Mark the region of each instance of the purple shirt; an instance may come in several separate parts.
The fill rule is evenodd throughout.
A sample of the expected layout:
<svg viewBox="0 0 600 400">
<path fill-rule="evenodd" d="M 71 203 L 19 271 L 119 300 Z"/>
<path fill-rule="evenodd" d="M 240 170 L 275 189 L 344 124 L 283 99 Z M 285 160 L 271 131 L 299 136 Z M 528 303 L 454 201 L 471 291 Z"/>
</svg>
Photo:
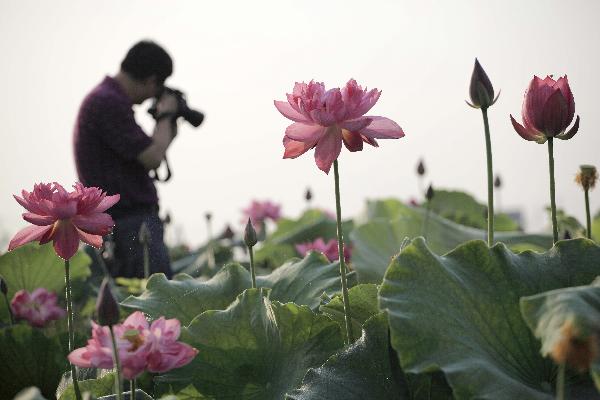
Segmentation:
<svg viewBox="0 0 600 400">
<path fill-rule="evenodd" d="M 82 102 L 75 125 L 73 138 L 75 159 L 79 180 L 86 186 L 99 187 L 110 195 L 120 194 L 120 201 L 107 212 L 116 218 L 154 208 L 158 203 L 157 193 L 153 181 L 148 172 L 137 159 L 138 155 L 151 144 L 152 140 L 135 121 L 132 102 L 115 79 L 107 77 L 89 93 Z"/>
</svg>

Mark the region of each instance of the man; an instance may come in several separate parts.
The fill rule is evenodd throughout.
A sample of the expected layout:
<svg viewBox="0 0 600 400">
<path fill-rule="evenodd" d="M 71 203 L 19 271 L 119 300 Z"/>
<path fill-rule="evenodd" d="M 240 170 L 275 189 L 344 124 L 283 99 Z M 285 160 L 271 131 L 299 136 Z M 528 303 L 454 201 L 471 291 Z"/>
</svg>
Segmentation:
<svg viewBox="0 0 600 400">
<path fill-rule="evenodd" d="M 79 180 L 86 186 L 96 186 L 111 194 L 120 194 L 120 201 L 107 211 L 116 221 L 112 236 L 114 247 L 114 257 L 106 263 L 111 275 L 142 278 L 144 274 L 144 253 L 139 238 L 140 228 L 144 222 L 150 231 L 149 253 L 150 263 L 150 273 L 163 272 L 170 278 L 172 274 L 167 249 L 163 241 L 163 226 L 158 214 L 158 198 L 153 179 L 148 175 L 149 171 L 158 168 L 164 158 L 167 149 L 176 135 L 175 117 L 179 103 L 173 94 L 163 93 L 164 81 L 172 74 L 173 66 L 172 59 L 162 47 L 150 41 L 141 41 L 131 48 L 122 62 L 120 70 L 114 77 L 108 76 L 86 96 L 80 108 L 74 131 L 74 154 Z M 136 122 L 132 106 L 154 97 L 159 97 L 156 107 L 156 123 L 152 136 L 148 136 Z"/>
</svg>

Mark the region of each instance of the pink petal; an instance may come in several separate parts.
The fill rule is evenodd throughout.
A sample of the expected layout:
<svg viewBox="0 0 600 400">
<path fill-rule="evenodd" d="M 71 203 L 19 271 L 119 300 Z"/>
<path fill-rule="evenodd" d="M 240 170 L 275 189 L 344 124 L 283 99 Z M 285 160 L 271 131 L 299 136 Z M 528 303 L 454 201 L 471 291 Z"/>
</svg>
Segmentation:
<svg viewBox="0 0 600 400">
<path fill-rule="evenodd" d="M 286 136 L 284 136 L 283 142 L 285 149 L 283 158 L 296 158 L 309 150 L 314 147 L 315 143 L 306 143 L 292 140 Z"/>
<path fill-rule="evenodd" d="M 541 115 L 542 124 L 538 127 L 548 136 L 552 136 L 553 137 L 564 132 L 572 120 L 568 120 L 569 109 L 567 102 L 560 89 L 556 88 L 554 92 L 548 99 L 544 105 Z"/>
<path fill-rule="evenodd" d="M 76 228 L 80 240 L 89 245 L 96 248 L 101 248 L 103 243 L 103 239 L 101 235 L 95 235 L 87 233 L 81 230 Z"/>
<path fill-rule="evenodd" d="M 566 140 L 571 139 L 577 132 L 579 128 L 580 117 L 578 115 L 574 124 L 570 130 L 558 136 L 559 139 Z"/>
<path fill-rule="evenodd" d="M 91 234 L 104 236 L 109 233 L 114 225 L 114 221 L 110 215 L 106 213 L 93 213 L 95 214 L 81 215 L 77 215 L 74 217 L 72 219 L 73 224 L 78 228 L 83 231 Z"/>
<path fill-rule="evenodd" d="M 79 367 L 85 368 L 89 368 L 96 367 L 91 364 L 89 357 L 87 347 L 79 348 L 71 352 L 68 356 L 68 360 L 73 364 Z"/>
<path fill-rule="evenodd" d="M 126 318 L 122 325 L 125 326 L 130 326 L 135 328 L 133 329 L 138 329 L 142 330 L 144 329 L 148 329 L 149 325 L 144 315 L 141 311 L 136 311 Z"/>
<path fill-rule="evenodd" d="M 315 160 L 318 168 L 328 174 L 332 164 L 338 157 L 341 151 L 342 142 L 341 131 L 337 126 L 331 126 L 327 131 L 320 141 L 317 143 L 315 151 Z"/>
<path fill-rule="evenodd" d="M 366 128 L 361 130 L 360 134 L 370 138 L 378 139 L 395 139 L 403 137 L 404 133 L 400 126 L 390 119 L 385 117 L 375 116 L 369 116 L 368 118 L 372 119 L 372 121 Z"/>
<path fill-rule="evenodd" d="M 534 132 L 525 128 L 525 127 L 520 124 L 510 115 L 511 121 L 514 128 L 517 133 L 524 139 L 530 141 L 537 141 L 540 139 L 538 135 Z"/>
<path fill-rule="evenodd" d="M 50 213 L 55 216 L 59 219 L 67 219 L 72 217 L 77 214 L 77 200 L 66 200 L 61 199 L 52 202 L 50 206 Z"/>
<path fill-rule="evenodd" d="M 352 152 L 361 151 L 363 148 L 363 140 L 360 134 L 349 131 L 344 129 L 342 132 L 343 143 L 348 150 Z"/>
<path fill-rule="evenodd" d="M 569 85 L 567 75 L 558 79 L 554 87 L 558 87 L 563 95 L 568 104 L 569 111 L 568 112 L 568 118 L 570 122 L 574 116 L 575 108 L 575 104 L 573 95 Z"/>
<path fill-rule="evenodd" d="M 45 226 L 50 225 L 57 221 L 57 218 L 53 216 L 49 215 L 40 215 L 32 213 L 25 213 L 22 215 L 24 220 L 38 226 Z"/>
<path fill-rule="evenodd" d="M 48 232 L 52 230 L 52 226 L 30 226 L 23 229 L 16 234 L 9 243 L 8 252 L 20 246 L 30 242 L 38 240 Z"/>
<path fill-rule="evenodd" d="M 542 80 L 535 75 L 525 94 L 525 98 L 522 111 L 524 122 L 525 120 L 540 132 L 543 124 L 542 114 L 544 106 L 549 98 L 555 90 L 554 87 L 555 81 L 548 77 L 546 79 Z"/>
<path fill-rule="evenodd" d="M 338 124 L 341 128 L 345 129 L 351 132 L 356 132 L 360 131 L 368 126 L 373 121 L 371 118 L 367 117 L 357 119 L 344 121 Z"/>
<path fill-rule="evenodd" d="M 59 223 L 59 225 L 55 227 L 55 233 L 53 243 L 56 253 L 65 260 L 69 260 L 77 252 L 79 245 L 79 236 L 76 228 L 70 223 Z"/>
<path fill-rule="evenodd" d="M 115 194 L 117 195 L 107 196 L 102 199 L 98 205 L 92 212 L 101 213 L 105 211 L 111 207 L 115 204 L 120 200 L 120 194 Z"/>
<path fill-rule="evenodd" d="M 278 111 L 285 117 L 293 121 L 297 122 L 308 123 L 312 122 L 308 118 L 297 111 L 287 102 L 274 100 L 274 104 Z"/>
<path fill-rule="evenodd" d="M 288 137 L 293 140 L 308 143 L 315 143 L 324 135 L 328 128 L 318 125 L 310 125 L 296 122 L 287 127 L 285 134 Z"/>
</svg>

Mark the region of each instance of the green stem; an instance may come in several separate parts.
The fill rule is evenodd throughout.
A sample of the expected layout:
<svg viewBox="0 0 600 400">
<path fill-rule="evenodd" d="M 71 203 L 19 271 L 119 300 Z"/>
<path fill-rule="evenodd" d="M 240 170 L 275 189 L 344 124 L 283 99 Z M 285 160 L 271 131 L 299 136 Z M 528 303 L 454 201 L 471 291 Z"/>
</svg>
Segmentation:
<svg viewBox="0 0 600 400">
<path fill-rule="evenodd" d="M 134 379 L 130 381 L 130 400 L 135 400 L 136 398 L 136 379 Z"/>
<path fill-rule="evenodd" d="M 9 300 L 7 294 L 3 294 L 5 299 L 5 300 L 9 315 L 9 321 L 11 326 L 14 325 L 15 321 L 14 320 L 14 316 L 12 310 L 10 306 Z"/>
<path fill-rule="evenodd" d="M 148 279 L 150 274 L 150 270 L 149 251 L 149 245 L 147 241 L 144 241 L 143 245 L 143 249 L 144 269 L 144 279 Z"/>
<path fill-rule="evenodd" d="M 111 336 L 112 347 L 113 351 L 113 362 L 115 366 L 116 370 L 115 381 L 115 389 L 117 396 L 117 400 L 122 400 L 122 392 L 121 369 L 117 346 L 113 328 L 110 324 L 109 328 Z"/>
<path fill-rule="evenodd" d="M 248 246 L 250 258 L 250 265 L 252 284 L 252 288 L 256 288 L 256 283 L 255 268 L 254 263 L 253 246 Z"/>
<path fill-rule="evenodd" d="M 422 229 L 422 235 L 425 240 L 427 239 L 426 235 L 427 235 L 428 224 L 431 210 L 431 201 L 428 200 L 427 203 L 425 218 L 424 219 Z"/>
<path fill-rule="evenodd" d="M 554 161 L 553 148 L 553 139 L 551 136 L 548 140 L 549 171 L 550 177 L 550 187 L 551 209 L 551 214 L 553 230 L 553 241 L 555 245 L 558 240 L 558 228 L 556 212 L 555 191 Z"/>
<path fill-rule="evenodd" d="M 74 323 L 72 299 L 71 292 L 70 269 L 70 264 L 69 260 L 65 260 L 65 283 L 66 299 L 67 313 L 68 335 L 68 340 L 69 354 L 74 350 Z M 82 398 L 78 382 L 77 374 L 77 370 L 75 365 L 71 364 L 71 373 L 73 384 L 76 400 L 81 400 Z"/>
<path fill-rule="evenodd" d="M 350 308 L 346 275 L 347 271 L 344 258 L 344 253 L 343 234 L 341 220 L 341 209 L 340 198 L 339 181 L 338 162 L 336 158 L 333 163 L 334 169 L 335 192 L 336 204 L 337 234 L 338 242 L 338 249 L 340 268 L 340 272 L 345 322 L 347 344 L 354 343 L 354 338 L 350 315 Z"/>
<path fill-rule="evenodd" d="M 589 196 L 589 189 L 585 189 L 584 191 L 585 195 L 586 216 L 587 227 L 586 231 L 587 237 L 588 239 L 592 239 L 591 232 L 591 217 L 590 213 Z"/>
<path fill-rule="evenodd" d="M 564 400 L 565 398 L 565 363 L 561 363 L 559 366 L 557 377 L 556 390 L 556 400 Z"/>
<path fill-rule="evenodd" d="M 489 248 L 494 244 L 494 202 L 493 171 L 492 154 L 490 134 L 487 112 L 487 108 L 481 108 L 482 112 L 484 124 L 485 136 L 486 144 L 487 166 L 488 197 L 488 232 L 487 238 Z"/>
</svg>

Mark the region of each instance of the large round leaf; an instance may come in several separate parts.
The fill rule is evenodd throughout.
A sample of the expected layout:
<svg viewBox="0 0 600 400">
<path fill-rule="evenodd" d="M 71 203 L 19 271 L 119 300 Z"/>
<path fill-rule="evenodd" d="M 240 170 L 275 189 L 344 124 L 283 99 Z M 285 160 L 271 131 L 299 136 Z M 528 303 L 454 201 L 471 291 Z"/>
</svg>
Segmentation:
<svg viewBox="0 0 600 400">
<path fill-rule="evenodd" d="M 540 355 L 540 346 L 520 316 L 519 298 L 558 288 L 589 283 L 598 273 L 600 247 L 585 239 L 562 241 L 546 253 L 527 252 L 514 254 L 501 244 L 489 249 L 483 241 L 473 241 L 460 246 L 444 256 L 438 256 L 428 248 L 423 239 L 416 239 L 395 258 L 390 265 L 380 290 L 380 308 L 389 312 L 392 342 L 405 372 L 419 373 L 442 369 L 457 399 L 551 399 L 555 370 L 551 362 Z"/>
<path fill-rule="evenodd" d="M 278 221 L 276 230 L 267 238 L 266 242 L 271 242 L 277 244 L 296 244 L 304 242 L 312 241 L 320 237 L 326 239 L 337 238 L 337 225 L 335 219 L 319 210 L 308 210 L 296 220 L 283 218 Z M 352 221 L 344 221 L 342 228 L 345 235 L 352 230 L 353 226 Z"/>
<path fill-rule="evenodd" d="M 307 369 L 320 365 L 343 344 L 340 326 L 325 316 L 313 313 L 308 307 L 269 301 L 262 289 L 248 289 L 225 311 L 208 311 L 198 316 L 182 333 L 181 339 L 200 350 L 195 359 L 186 366 L 157 377 L 159 392 L 189 390 L 190 382 L 197 392 L 210 399 L 259 399 L 263 400 L 282 399 L 286 392 L 298 386 Z"/>
<path fill-rule="evenodd" d="M 63 371 L 68 370 L 68 364 L 66 358 L 67 350 L 63 345 L 58 335 L 51 337 L 46 336 L 43 330 L 31 327 L 24 324 L 18 324 L 12 327 L 0 329 L 0 399 L 12 399 L 19 391 L 29 386 L 35 386 L 39 388 L 45 398 L 54 398 L 54 393 L 61 379 Z"/>
<path fill-rule="evenodd" d="M 393 370 L 388 349 L 388 337 L 387 316 L 382 313 L 373 317 L 366 322 L 362 337 L 350 347 L 333 356 L 321 367 L 314 369 L 310 369 L 304 378 L 301 386 L 287 395 L 286 399 L 295 400 L 360 400 L 369 399 L 406 400 L 410 399 L 406 385 L 399 370 Z"/>
<path fill-rule="evenodd" d="M 224 267 L 210 280 L 203 282 L 184 274 L 177 274 L 173 280 L 168 280 L 164 274 L 153 274 L 146 284 L 146 291 L 138 297 L 130 296 L 121 303 L 125 307 L 142 311 L 153 318 L 164 316 L 168 318 L 177 318 L 182 324 L 186 325 L 195 317 L 206 310 L 217 309 L 224 309 L 245 289 L 251 287 L 251 279 L 249 274 L 244 268 L 237 264 L 231 264 Z"/>
<path fill-rule="evenodd" d="M 251 287 L 250 273 L 238 264 L 231 264 L 226 266 L 216 275 L 208 281 L 200 281 L 183 274 L 176 276 L 174 280 L 167 280 L 163 274 L 154 274 L 147 283 L 146 291 L 138 297 L 129 296 L 122 304 L 123 306 L 142 311 L 154 318 L 161 316 L 178 319 L 185 325 L 198 315 L 207 310 L 223 310 L 244 290 Z M 271 274 L 257 277 L 257 286 L 271 289 L 270 299 L 284 302 L 293 302 L 316 309 L 319 305 L 321 296 L 324 292 L 331 296 L 340 290 L 339 263 L 330 263 L 321 253 L 311 252 L 303 259 L 294 259 L 273 271 Z M 349 286 L 356 284 L 355 274 L 349 274 Z"/>
<path fill-rule="evenodd" d="M 17 291 L 24 289 L 30 292 L 39 287 L 43 287 L 50 291 L 57 293 L 59 297 L 64 298 L 65 284 L 65 262 L 57 256 L 51 244 L 42 245 L 28 244 L 4 254 L 0 255 L 0 274 L 5 279 L 8 289 L 8 298 L 11 299 Z M 91 261 L 88 255 L 80 250 L 70 261 L 70 276 L 75 290 L 80 287 L 79 283 L 90 275 L 89 265 Z M 6 321 L 8 317 L 4 297 L 0 295 L 0 321 Z"/>
<path fill-rule="evenodd" d="M 354 245 L 353 264 L 359 275 L 359 282 L 366 282 L 379 283 L 392 257 L 399 253 L 401 245 L 405 238 L 425 237 L 430 248 L 438 254 L 442 254 L 451 250 L 460 244 L 473 239 L 485 239 L 486 231 L 460 225 L 432 213 L 428 215 L 424 210 L 405 206 L 398 202 L 389 201 L 373 202 L 368 205 L 371 209 L 368 215 L 395 215 L 395 219 L 390 220 L 378 217 L 354 229 L 350 235 Z M 538 250 L 548 248 L 552 245 L 551 237 L 544 235 L 530 235 L 519 232 L 497 232 L 494 239 L 498 242 L 502 242 L 510 246 L 518 246 Z"/>
</svg>

